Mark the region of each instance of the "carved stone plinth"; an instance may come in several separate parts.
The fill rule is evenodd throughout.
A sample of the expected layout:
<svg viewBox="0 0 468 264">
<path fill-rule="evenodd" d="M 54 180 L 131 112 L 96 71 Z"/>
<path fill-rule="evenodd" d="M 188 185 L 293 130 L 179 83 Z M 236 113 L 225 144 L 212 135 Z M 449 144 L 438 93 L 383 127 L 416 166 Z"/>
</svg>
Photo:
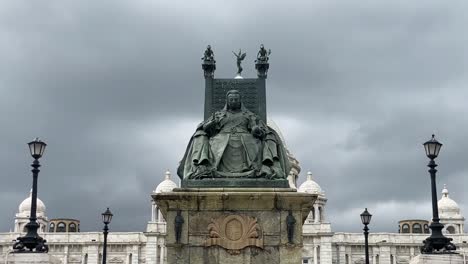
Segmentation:
<svg viewBox="0 0 468 264">
<path fill-rule="evenodd" d="M 156 194 L 152 197 L 158 205 L 167 223 L 167 232 L 166 243 L 168 264 L 201 263 L 205 264 L 232 263 L 238 264 L 247 263 L 268 263 L 273 264 L 300 263 L 302 246 L 302 225 L 311 209 L 317 195 L 300 193 L 288 188 L 203 188 L 175 189 L 174 192 Z M 180 242 L 176 242 L 176 231 L 175 218 L 179 210 L 183 219 Z M 287 219 L 290 212 L 296 223 L 290 221 L 288 226 Z M 292 238 L 292 243 L 288 243 L 288 231 Z"/>
<path fill-rule="evenodd" d="M 58 264 L 63 263 L 57 258 L 52 256 L 47 253 L 29 253 L 25 252 L 27 253 L 12 253 L 7 255 L 5 263 L 10 264 Z"/>
<path fill-rule="evenodd" d="M 464 260 L 463 256 L 459 254 L 421 254 L 411 259 L 410 264 L 461 264 L 465 263 Z"/>
</svg>

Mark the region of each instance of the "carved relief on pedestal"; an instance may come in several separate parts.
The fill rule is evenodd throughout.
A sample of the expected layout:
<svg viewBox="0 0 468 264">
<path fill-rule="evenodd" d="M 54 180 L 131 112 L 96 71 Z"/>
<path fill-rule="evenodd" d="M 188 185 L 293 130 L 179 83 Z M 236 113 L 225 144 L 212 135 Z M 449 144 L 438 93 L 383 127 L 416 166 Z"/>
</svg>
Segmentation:
<svg viewBox="0 0 468 264">
<path fill-rule="evenodd" d="M 230 254 L 239 254 L 241 249 L 250 246 L 261 248 L 263 248 L 263 238 L 260 233 L 260 229 L 256 218 L 244 215 L 224 215 L 215 219 L 211 218 L 211 222 L 208 226 L 209 236 L 205 242 L 205 246 L 207 247 L 216 245 L 227 249 Z"/>
</svg>

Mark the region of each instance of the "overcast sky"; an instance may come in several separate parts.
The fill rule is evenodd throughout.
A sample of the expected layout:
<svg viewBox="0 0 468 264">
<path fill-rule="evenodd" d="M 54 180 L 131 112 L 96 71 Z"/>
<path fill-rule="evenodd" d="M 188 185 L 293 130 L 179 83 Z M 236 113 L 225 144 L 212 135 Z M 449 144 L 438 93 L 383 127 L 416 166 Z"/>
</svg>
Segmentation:
<svg viewBox="0 0 468 264">
<path fill-rule="evenodd" d="M 351 1 L 320 0 L 308 1 L 94 1 L 90 0 L 74 1 L 57 0 L 39 1 L 16 0 L 0 2 L 0 232 L 12 229 L 18 206 L 31 189 L 30 158 L 26 143 L 38 136 L 48 143 L 39 178 L 39 196 L 46 204 L 48 218 L 75 218 L 81 220 L 82 232 L 102 229 L 101 214 L 108 205 L 114 214 L 111 231 L 143 231 L 150 216 L 150 194 L 163 178 L 166 169 L 171 170 L 176 181 L 175 169 L 196 126 L 203 119 L 204 81 L 200 59 L 207 44 L 212 45 L 217 61 L 216 78 L 232 78 L 236 73 L 235 59 L 231 51 L 241 48 L 248 53 L 243 65 L 245 77 L 255 77 L 254 60 L 260 44 L 272 50 L 267 87 L 268 116 L 278 124 L 290 150 L 301 163 L 300 183 L 309 169 L 328 197 L 326 212 L 333 231 L 361 232 L 360 214 L 366 206 L 373 215 L 370 231 L 397 232 L 397 220 L 412 218 L 431 219 L 430 183 L 422 144 L 434 133 L 444 145 L 437 160 L 439 171 L 437 180 L 439 196 L 444 183 L 448 185 L 451 197 L 460 204 L 463 213 L 468 212 L 468 154 L 468 66 L 467 1 L 379 1 L 373 0 Z"/>
</svg>

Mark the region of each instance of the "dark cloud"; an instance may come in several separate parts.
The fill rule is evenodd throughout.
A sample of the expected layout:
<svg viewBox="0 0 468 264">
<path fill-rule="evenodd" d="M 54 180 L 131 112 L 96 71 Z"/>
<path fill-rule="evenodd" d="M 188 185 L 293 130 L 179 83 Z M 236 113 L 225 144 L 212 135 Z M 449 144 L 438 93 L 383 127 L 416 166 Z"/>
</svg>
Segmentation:
<svg viewBox="0 0 468 264">
<path fill-rule="evenodd" d="M 244 72 L 247 77 L 255 77 L 253 61 L 260 43 L 273 50 L 267 90 L 269 115 L 281 128 L 291 152 L 299 159 L 304 172 L 310 169 L 328 197 L 327 213 L 335 231 L 359 231 L 359 214 L 366 206 L 374 215 L 373 230 L 396 231 L 397 220 L 404 218 L 430 218 L 429 179 L 421 143 L 435 133 L 444 144 L 439 162 L 439 190 L 447 182 L 452 197 L 466 210 L 466 151 L 468 144 L 464 137 L 468 131 L 467 84 L 468 38 L 465 33 L 467 2 L 448 3 L 436 1 L 366 1 L 358 4 L 335 1 L 238 1 L 230 3 L 215 1 L 140 1 L 50 1 L 46 3 L 12 1 L 0 4 L 0 131 L 1 203 L 0 228 L 6 231 L 13 227 L 13 218 L 19 204 L 28 193 L 31 181 L 25 142 L 39 135 L 48 143 L 39 182 L 39 195 L 46 204 L 49 217 L 73 217 L 81 220 L 83 230 L 101 229 L 100 213 L 109 205 L 115 214 L 114 230 L 143 230 L 150 215 L 150 193 L 162 179 L 166 168 L 174 172 L 193 130 L 202 117 L 204 86 L 200 58 L 207 43 L 214 47 L 217 63 L 216 77 L 232 77 L 236 71 L 232 51 L 241 48 L 247 52 Z"/>
</svg>

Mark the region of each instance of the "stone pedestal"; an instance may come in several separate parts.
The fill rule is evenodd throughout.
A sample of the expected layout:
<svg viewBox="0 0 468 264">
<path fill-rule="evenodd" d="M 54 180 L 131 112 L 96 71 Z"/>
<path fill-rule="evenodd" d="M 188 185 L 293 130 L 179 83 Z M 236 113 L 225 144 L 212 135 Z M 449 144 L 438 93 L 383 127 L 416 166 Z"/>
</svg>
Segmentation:
<svg viewBox="0 0 468 264">
<path fill-rule="evenodd" d="M 463 256 L 459 254 L 421 254 L 411 259 L 410 264 L 464 264 Z"/>
<path fill-rule="evenodd" d="M 221 263 L 226 264 L 261 263 L 278 264 L 301 263 L 302 235 L 302 225 L 311 209 L 317 196 L 312 194 L 300 193 L 288 188 L 202 188 L 194 189 L 176 189 L 169 193 L 154 194 L 153 198 L 162 212 L 167 223 L 167 234 L 166 243 L 168 264 L 216 264 Z M 176 229 L 175 220 L 179 213 L 178 221 L 183 220 L 179 242 L 176 241 Z M 287 219 L 297 222 L 293 225 L 289 224 L 289 230 L 293 231 L 292 243 L 289 244 Z"/>
<path fill-rule="evenodd" d="M 12 254 L 8 254 L 6 258 L 7 258 L 6 263 L 9 264 L 61 264 L 62 262 L 57 258 L 50 255 L 46 253 L 10 253 Z"/>
</svg>

